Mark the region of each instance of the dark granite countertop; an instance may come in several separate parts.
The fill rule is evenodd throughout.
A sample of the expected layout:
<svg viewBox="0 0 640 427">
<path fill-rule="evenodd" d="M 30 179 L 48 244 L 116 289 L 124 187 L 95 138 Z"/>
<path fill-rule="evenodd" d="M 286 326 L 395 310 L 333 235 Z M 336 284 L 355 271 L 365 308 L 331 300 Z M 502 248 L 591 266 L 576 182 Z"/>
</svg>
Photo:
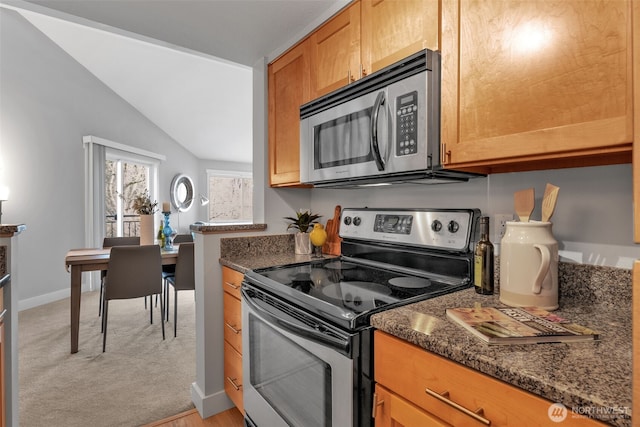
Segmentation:
<svg viewBox="0 0 640 427">
<path fill-rule="evenodd" d="M 470 289 L 380 313 L 372 316 L 371 324 L 378 329 L 405 340 L 432 352 L 555 402 L 563 403 L 568 409 L 574 408 L 581 414 L 591 413 L 594 418 L 616 426 L 631 426 L 632 354 L 631 315 L 631 299 L 620 299 L 618 305 L 573 303 L 561 300 L 561 309 L 554 313 L 601 332 L 600 341 L 590 342 L 489 346 L 447 318 L 444 309 L 454 307 L 473 307 L 477 301 L 484 306 L 500 306 L 498 295 L 483 296 Z"/>
<path fill-rule="evenodd" d="M 207 223 L 203 224 L 190 224 L 190 231 L 203 234 L 220 233 L 249 232 L 258 231 L 263 231 L 267 228 L 266 224 L 224 224 Z"/>
<path fill-rule="evenodd" d="M 223 265 L 243 273 L 250 270 L 275 266 L 306 262 L 312 260 L 311 255 L 295 255 L 294 244 L 294 234 L 279 234 L 277 235 L 268 235 L 225 238 L 221 238 L 221 257 L 219 261 Z M 327 257 L 334 257 L 331 255 L 323 255 Z"/>
</svg>

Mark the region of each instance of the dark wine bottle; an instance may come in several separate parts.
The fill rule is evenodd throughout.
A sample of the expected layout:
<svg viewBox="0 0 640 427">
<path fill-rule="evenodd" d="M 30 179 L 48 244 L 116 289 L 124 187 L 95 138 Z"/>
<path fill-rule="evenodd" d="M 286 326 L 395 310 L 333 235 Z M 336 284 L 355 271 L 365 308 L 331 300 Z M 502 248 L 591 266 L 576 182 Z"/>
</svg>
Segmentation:
<svg viewBox="0 0 640 427">
<path fill-rule="evenodd" d="M 477 242 L 474 253 L 474 279 L 475 291 L 480 294 L 489 295 L 493 294 L 494 290 L 494 248 L 489 239 L 489 217 L 480 217 L 480 240 Z"/>
</svg>

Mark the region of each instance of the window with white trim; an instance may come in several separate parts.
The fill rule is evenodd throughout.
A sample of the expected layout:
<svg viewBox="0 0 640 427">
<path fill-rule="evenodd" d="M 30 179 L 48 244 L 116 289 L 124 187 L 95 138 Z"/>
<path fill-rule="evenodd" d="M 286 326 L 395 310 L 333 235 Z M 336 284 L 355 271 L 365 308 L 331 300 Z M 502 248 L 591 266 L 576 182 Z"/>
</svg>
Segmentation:
<svg viewBox="0 0 640 427">
<path fill-rule="evenodd" d="M 208 210 L 208 221 L 212 223 L 251 223 L 253 220 L 253 178 L 251 172 L 246 172 L 215 170 L 207 170 L 208 194 L 209 201 Z"/>
</svg>

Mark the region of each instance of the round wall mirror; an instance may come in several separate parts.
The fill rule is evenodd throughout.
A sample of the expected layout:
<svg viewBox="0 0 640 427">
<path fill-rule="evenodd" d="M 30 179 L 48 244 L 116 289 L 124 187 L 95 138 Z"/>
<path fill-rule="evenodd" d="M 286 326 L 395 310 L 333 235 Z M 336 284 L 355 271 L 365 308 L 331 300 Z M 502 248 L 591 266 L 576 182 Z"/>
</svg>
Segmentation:
<svg viewBox="0 0 640 427">
<path fill-rule="evenodd" d="M 179 174 L 173 178 L 170 191 L 171 201 L 173 205 L 178 211 L 183 212 L 190 209 L 194 200 L 194 186 L 191 178 L 183 174 Z"/>
</svg>

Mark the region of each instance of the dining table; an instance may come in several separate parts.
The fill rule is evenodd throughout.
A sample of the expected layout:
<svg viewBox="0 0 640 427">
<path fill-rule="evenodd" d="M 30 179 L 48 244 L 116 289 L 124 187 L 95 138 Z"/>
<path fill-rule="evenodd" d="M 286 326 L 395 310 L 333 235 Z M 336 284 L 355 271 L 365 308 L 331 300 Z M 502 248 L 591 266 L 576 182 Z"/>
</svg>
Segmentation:
<svg viewBox="0 0 640 427">
<path fill-rule="evenodd" d="M 71 354 L 78 352 L 81 297 L 81 289 L 82 273 L 84 272 L 108 270 L 110 254 L 110 248 L 85 248 L 83 249 L 72 249 L 68 251 L 65 257 L 66 272 L 70 272 L 70 284 L 71 290 L 70 295 L 71 327 Z M 161 248 L 162 265 L 168 265 L 176 264 L 179 245 L 175 245 L 170 249 Z"/>
</svg>

